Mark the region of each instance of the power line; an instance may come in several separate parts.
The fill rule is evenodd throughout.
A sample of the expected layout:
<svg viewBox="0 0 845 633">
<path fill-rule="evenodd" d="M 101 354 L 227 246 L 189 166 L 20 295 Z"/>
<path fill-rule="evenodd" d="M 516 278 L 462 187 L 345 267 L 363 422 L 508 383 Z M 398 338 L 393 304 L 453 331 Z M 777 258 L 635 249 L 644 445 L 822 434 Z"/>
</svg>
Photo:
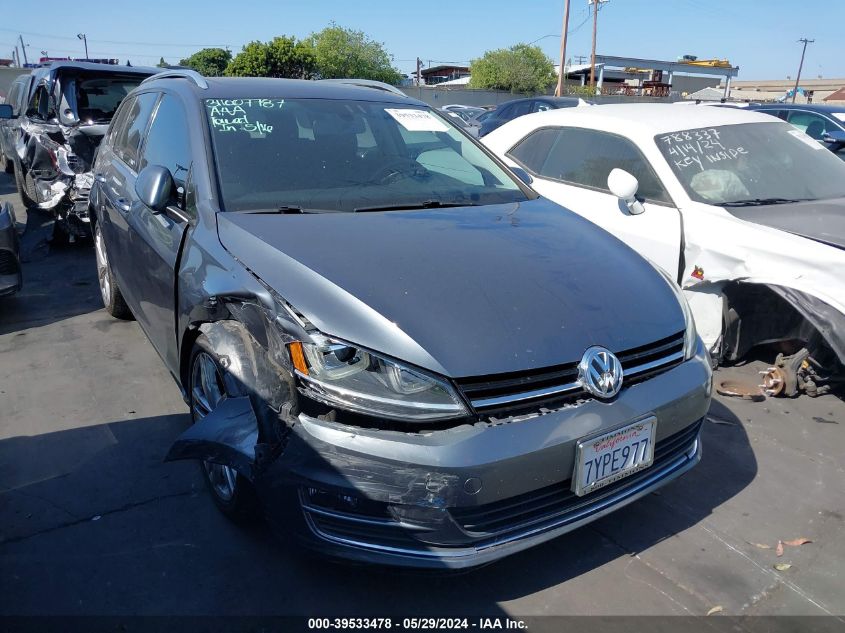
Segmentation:
<svg viewBox="0 0 845 633">
<path fill-rule="evenodd" d="M 121 41 L 107 40 L 97 38 L 96 43 L 115 44 L 123 44 L 145 46 L 154 46 L 177 47 L 187 48 L 198 47 L 220 47 L 225 48 L 230 44 L 214 43 L 196 44 L 184 43 L 174 44 L 163 42 L 144 42 L 120 40 Z M 53 39 L 72 40 L 78 39 L 77 37 L 73 37 L 21 31 L 14 29 L 4 28 L 0 28 L 0 31 L 19 33 L 33 37 L 40 37 Z"/>
</svg>

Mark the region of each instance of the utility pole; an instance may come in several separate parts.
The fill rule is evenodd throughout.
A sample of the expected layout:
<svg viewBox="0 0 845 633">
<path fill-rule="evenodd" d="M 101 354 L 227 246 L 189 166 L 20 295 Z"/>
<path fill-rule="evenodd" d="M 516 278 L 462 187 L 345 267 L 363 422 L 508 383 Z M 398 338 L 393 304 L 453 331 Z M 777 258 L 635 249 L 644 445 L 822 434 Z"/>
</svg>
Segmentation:
<svg viewBox="0 0 845 633">
<path fill-rule="evenodd" d="M 14 48 L 14 57 L 16 64 L 17 67 L 20 68 L 22 67 L 20 61 L 20 55 L 18 51 L 18 47 L 16 45 Z"/>
<path fill-rule="evenodd" d="M 421 84 L 421 67 L 422 63 L 420 58 L 418 57 L 417 56 L 416 63 L 416 81 L 418 88 Z"/>
<path fill-rule="evenodd" d="M 28 61 L 26 53 L 26 45 L 25 45 L 21 35 L 19 35 L 19 39 L 21 44 L 21 49 L 23 53 L 24 60 L 24 64 L 27 65 Z"/>
<path fill-rule="evenodd" d="M 805 38 L 802 38 L 797 41 L 803 43 L 803 47 L 802 54 L 794 89 L 793 90 L 792 103 L 795 104 L 798 89 L 806 51 L 807 45 L 814 42 L 814 40 L 809 40 Z"/>
<path fill-rule="evenodd" d="M 606 0 L 589 0 L 589 4 L 593 5 L 593 21 L 592 44 L 591 60 L 590 83 L 591 90 L 595 88 L 596 45 L 597 33 L 597 16 L 599 8 L 599 3 Z"/>
<path fill-rule="evenodd" d="M 569 20 L 570 0 L 565 0 L 563 21 L 561 37 L 560 54 L 560 67 L 557 85 L 555 95 L 559 97 L 562 95 L 565 78 L 565 55 L 567 39 L 568 24 Z"/>
</svg>

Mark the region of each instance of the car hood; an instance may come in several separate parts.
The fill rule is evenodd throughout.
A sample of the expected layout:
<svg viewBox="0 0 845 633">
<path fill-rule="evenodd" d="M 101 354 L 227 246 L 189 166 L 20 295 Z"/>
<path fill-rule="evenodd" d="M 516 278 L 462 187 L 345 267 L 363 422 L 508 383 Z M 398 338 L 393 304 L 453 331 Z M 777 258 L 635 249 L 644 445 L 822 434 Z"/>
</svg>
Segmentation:
<svg viewBox="0 0 845 633">
<path fill-rule="evenodd" d="M 784 231 L 845 250 L 845 198 L 829 200 L 813 201 L 784 204 L 733 208 L 727 207 L 726 211 L 740 219 Z"/>
<path fill-rule="evenodd" d="M 684 330 L 683 316 L 672 289 L 650 264 L 612 236 L 582 218 L 541 198 L 523 203 L 414 211 L 294 215 L 218 213 L 218 233 L 225 248 L 325 333 L 452 377 L 474 376 L 545 367 L 579 360 L 588 346 L 601 344 L 616 352 L 647 344 Z"/>
</svg>

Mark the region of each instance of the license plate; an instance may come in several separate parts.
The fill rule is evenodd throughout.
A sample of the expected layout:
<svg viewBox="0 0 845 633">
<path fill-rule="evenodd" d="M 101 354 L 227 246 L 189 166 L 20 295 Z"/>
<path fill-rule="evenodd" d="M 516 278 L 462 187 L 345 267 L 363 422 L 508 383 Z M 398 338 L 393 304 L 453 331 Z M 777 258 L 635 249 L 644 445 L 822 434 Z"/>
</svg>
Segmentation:
<svg viewBox="0 0 845 633">
<path fill-rule="evenodd" d="M 576 458 L 572 489 L 576 495 L 581 496 L 631 475 L 650 466 L 653 461 L 656 418 L 652 417 L 630 424 L 602 435 L 580 440 L 576 446 Z"/>
</svg>

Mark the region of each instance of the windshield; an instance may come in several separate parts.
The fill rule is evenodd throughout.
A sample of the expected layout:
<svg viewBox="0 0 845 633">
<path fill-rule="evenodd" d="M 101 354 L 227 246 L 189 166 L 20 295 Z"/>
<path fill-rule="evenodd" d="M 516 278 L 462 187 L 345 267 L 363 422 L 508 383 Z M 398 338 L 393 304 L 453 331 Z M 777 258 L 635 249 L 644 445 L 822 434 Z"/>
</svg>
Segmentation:
<svg viewBox="0 0 845 633">
<path fill-rule="evenodd" d="M 838 159 L 821 144 L 786 123 L 774 121 L 765 123 L 752 123 L 685 130 L 655 136 L 657 145 L 692 200 L 713 205 L 774 204 L 803 200 L 831 199 L 845 196 L 845 163 Z"/>
<path fill-rule="evenodd" d="M 224 208 L 229 211 L 246 210 L 360 211 L 377 209 L 500 204 L 527 199 L 517 182 L 453 125 L 428 109 L 391 103 L 313 99 L 253 99 L 205 100 Z"/>
</svg>

